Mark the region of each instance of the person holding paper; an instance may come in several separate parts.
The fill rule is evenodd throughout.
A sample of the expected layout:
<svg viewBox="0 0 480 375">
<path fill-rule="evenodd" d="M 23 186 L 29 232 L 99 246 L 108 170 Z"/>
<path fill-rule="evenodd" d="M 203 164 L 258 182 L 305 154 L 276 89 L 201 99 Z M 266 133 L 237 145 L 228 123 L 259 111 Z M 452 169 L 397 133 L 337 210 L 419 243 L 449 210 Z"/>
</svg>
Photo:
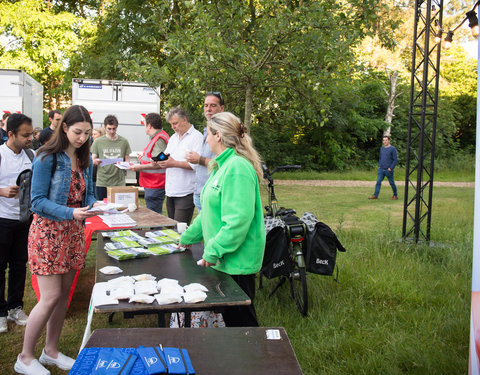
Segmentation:
<svg viewBox="0 0 480 375">
<path fill-rule="evenodd" d="M 92 149 L 92 153 L 93 163 L 98 166 L 96 186 L 96 193 L 97 199 L 102 200 L 107 197 L 107 186 L 125 186 L 125 182 L 126 170 L 117 168 L 114 164 L 118 161 L 122 161 L 129 162 L 131 150 L 127 139 L 117 134 L 118 122 L 117 118 L 113 115 L 108 115 L 104 120 L 105 135 L 98 138 L 93 142 Z M 113 160 L 113 164 L 108 162 Z"/>
<path fill-rule="evenodd" d="M 45 375 L 50 373 L 43 365 L 55 365 L 61 369 L 69 371 L 75 360 L 59 352 L 58 343 L 67 309 L 69 293 L 76 271 L 84 267 L 86 254 L 84 228 L 84 220 L 97 214 L 87 210 L 96 203 L 92 187 L 92 161 L 90 155 L 90 136 L 92 129 L 92 119 L 84 106 L 72 106 L 65 113 L 59 126 L 48 143 L 40 149 L 33 163 L 33 172 L 31 188 L 31 209 L 34 213 L 28 239 L 28 259 L 31 273 L 36 275 L 40 292 L 40 299 L 31 312 L 26 327 L 22 351 L 17 358 L 14 368 L 17 373 L 32 375 Z M 35 357 L 35 347 L 45 325 L 46 329 L 45 346 L 38 361 Z"/>
<path fill-rule="evenodd" d="M 151 158 L 157 156 L 166 149 L 169 140 L 169 136 L 163 129 L 160 113 L 150 113 L 145 116 L 145 132 L 150 137 L 150 141 L 145 148 L 142 154 L 138 154 L 137 158 L 141 164 L 135 164 L 129 167 L 136 172 L 139 172 L 139 182 L 140 186 L 144 187 L 144 197 L 147 208 L 162 215 L 163 208 L 163 204 L 165 197 L 165 169 L 163 169 L 152 161 Z"/>
<path fill-rule="evenodd" d="M 204 253 L 198 264 L 205 267 L 212 267 L 217 270 L 229 274 L 249 297 L 253 303 L 249 306 L 235 307 L 227 307 L 223 315 L 226 326 L 259 326 L 253 302 L 255 294 L 255 274 L 261 269 L 265 244 L 265 233 L 262 204 L 260 199 L 259 182 L 263 176 L 260 157 L 253 147 L 251 140 L 239 118 L 228 112 L 214 114 L 207 122 L 207 142 L 213 153 L 217 155 L 209 164 L 211 174 L 202 191 L 200 198 L 202 209 L 192 224 L 181 236 L 179 244 L 187 246 L 204 240 Z"/>
<path fill-rule="evenodd" d="M 187 152 L 191 151 L 200 152 L 202 143 L 202 135 L 189 121 L 187 112 L 182 107 L 175 107 L 170 109 L 166 117 L 175 132 L 171 137 L 165 150 L 165 154 L 169 154 L 168 160 L 156 162 L 159 167 L 166 169 L 165 193 L 167 198 L 166 203 L 168 217 L 180 222 L 190 223 L 195 208 L 193 200 L 193 196 L 195 185 L 195 173 L 191 164 L 186 161 Z"/>
</svg>

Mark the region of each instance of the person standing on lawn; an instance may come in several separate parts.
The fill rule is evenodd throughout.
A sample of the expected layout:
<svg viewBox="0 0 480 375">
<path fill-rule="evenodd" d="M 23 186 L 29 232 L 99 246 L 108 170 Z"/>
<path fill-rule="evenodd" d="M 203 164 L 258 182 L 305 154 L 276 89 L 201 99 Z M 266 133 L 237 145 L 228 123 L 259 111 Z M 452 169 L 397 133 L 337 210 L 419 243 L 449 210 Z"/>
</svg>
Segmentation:
<svg viewBox="0 0 480 375">
<path fill-rule="evenodd" d="M 208 165 L 211 159 L 214 159 L 216 155 L 210 150 L 210 148 L 206 142 L 207 134 L 207 127 L 205 126 L 203 133 L 203 140 L 201 152 L 199 153 L 193 151 L 187 152 L 186 161 L 194 165 L 195 175 L 195 180 L 194 203 L 198 211 L 201 211 L 200 194 L 209 176 Z M 207 121 L 215 114 L 219 113 L 224 111 L 224 101 L 220 92 L 207 92 L 204 103 L 204 115 Z"/>
<path fill-rule="evenodd" d="M 126 171 L 118 168 L 113 164 L 102 165 L 103 159 L 118 159 L 126 162 L 130 162 L 130 155 L 131 151 L 129 143 L 127 139 L 117 134 L 118 124 L 118 119 L 113 115 L 107 115 L 104 120 L 105 135 L 98 138 L 94 141 L 91 148 L 93 164 L 98 166 L 97 174 L 95 195 L 98 200 L 102 200 L 107 197 L 107 187 L 114 186 L 125 186 Z"/>
<path fill-rule="evenodd" d="M 163 212 L 163 205 L 165 197 L 165 169 L 161 169 L 156 163 L 152 162 L 151 158 L 156 156 L 165 151 L 169 140 L 169 135 L 164 131 L 160 114 L 156 113 L 150 113 L 145 116 L 145 132 L 150 137 L 150 141 L 145 148 L 142 154 L 138 154 L 137 158 L 140 163 L 132 165 L 130 169 L 139 173 L 139 185 L 144 188 L 144 196 L 147 208 L 160 214 Z"/>
<path fill-rule="evenodd" d="M 23 171 L 31 168 L 34 155 L 33 151 L 28 150 L 32 144 L 33 132 L 32 120 L 25 115 L 16 113 L 9 116 L 7 125 L 8 141 L 0 146 L 0 280 L 0 333 L 8 332 L 7 319 L 13 321 L 19 325 L 26 325 L 28 317 L 23 310 L 23 302 L 26 273 L 26 265 L 28 258 L 27 247 L 28 233 L 30 225 L 29 221 L 25 223 L 20 221 L 19 187 L 17 183 L 18 175 Z M 5 286 L 5 274 L 8 266 L 8 295 L 6 301 L 4 296 Z"/>
<path fill-rule="evenodd" d="M 31 273 L 36 275 L 40 292 L 40 299 L 30 313 L 25 332 L 22 351 L 18 356 L 14 368 L 17 373 L 29 375 L 47 375 L 51 373 L 42 365 L 54 365 L 63 370 L 71 370 L 75 360 L 59 352 L 58 344 L 66 314 L 71 286 L 77 271 L 85 267 L 86 250 L 85 245 L 84 223 L 86 218 L 96 215 L 95 212 L 88 211 L 89 207 L 97 205 L 92 186 L 92 160 L 90 154 L 90 137 L 92 130 L 92 120 L 86 108 L 75 104 L 66 111 L 59 126 L 47 144 L 41 147 L 33 163 L 33 172 L 31 188 L 31 209 L 34 213 L 28 239 L 28 259 Z M 45 326 L 46 328 L 46 341 L 39 360 L 35 359 L 35 347 Z"/>
<path fill-rule="evenodd" d="M 398 161 L 397 151 L 395 147 L 391 145 L 391 141 L 390 136 L 385 135 L 383 138 L 383 145 L 380 150 L 379 165 L 377 175 L 377 181 L 374 194 L 367 199 L 378 199 L 383 179 L 387 177 L 393 192 L 392 200 L 398 200 L 397 189 L 394 179 L 394 169 Z"/>
<path fill-rule="evenodd" d="M 238 117 L 227 111 L 213 115 L 207 122 L 207 143 L 216 157 L 209 164 L 211 174 L 204 187 L 200 197 L 202 209 L 192 224 L 181 236 L 180 244 L 189 248 L 192 244 L 204 241 L 204 252 L 202 258 L 197 264 L 204 267 L 210 267 L 230 275 L 251 300 L 251 306 L 227 306 L 223 313 L 224 322 L 229 327 L 257 327 L 258 321 L 254 305 L 255 289 L 255 274 L 261 269 L 265 245 L 265 231 L 263 211 L 260 195 L 259 182 L 263 177 L 260 156 L 254 148 L 246 129 Z"/>
</svg>

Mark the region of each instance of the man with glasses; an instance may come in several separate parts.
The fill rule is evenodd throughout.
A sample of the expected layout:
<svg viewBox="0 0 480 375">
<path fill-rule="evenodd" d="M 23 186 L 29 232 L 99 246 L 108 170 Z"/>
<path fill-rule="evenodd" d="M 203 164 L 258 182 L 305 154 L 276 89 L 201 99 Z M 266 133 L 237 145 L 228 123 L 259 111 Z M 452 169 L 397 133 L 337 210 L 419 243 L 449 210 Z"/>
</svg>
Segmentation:
<svg viewBox="0 0 480 375">
<path fill-rule="evenodd" d="M 187 155 L 186 159 L 189 163 L 194 164 L 195 174 L 195 189 L 193 199 L 198 211 L 201 211 L 200 194 L 207 180 L 209 175 L 207 166 L 211 159 L 215 158 L 216 155 L 210 150 L 210 148 L 206 142 L 207 134 L 207 127 L 205 126 L 203 133 L 203 141 L 200 154 L 191 150 Z M 219 113 L 224 111 L 224 101 L 220 92 L 207 92 L 204 103 L 204 115 L 207 121 L 215 114 Z"/>
</svg>

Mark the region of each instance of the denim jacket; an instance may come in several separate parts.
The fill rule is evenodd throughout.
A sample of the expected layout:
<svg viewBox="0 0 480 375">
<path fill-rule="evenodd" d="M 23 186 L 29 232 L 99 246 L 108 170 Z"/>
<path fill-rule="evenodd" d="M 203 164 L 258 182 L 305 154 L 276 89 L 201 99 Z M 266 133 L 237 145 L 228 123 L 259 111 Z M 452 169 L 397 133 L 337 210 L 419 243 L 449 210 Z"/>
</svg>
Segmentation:
<svg viewBox="0 0 480 375">
<path fill-rule="evenodd" d="M 53 155 L 44 156 L 42 154 L 34 159 L 32 168 L 33 174 L 31 188 L 31 210 L 39 215 L 56 221 L 73 220 L 73 214 L 74 208 L 66 206 L 69 193 L 71 178 L 71 162 L 69 156 L 63 151 L 56 154 L 57 158 L 56 168 L 52 176 L 53 159 Z M 86 192 L 82 199 L 82 207 L 91 206 L 96 200 L 93 194 L 92 173 L 92 161 L 91 159 L 88 169 L 83 170 L 84 177 L 86 185 Z"/>
</svg>

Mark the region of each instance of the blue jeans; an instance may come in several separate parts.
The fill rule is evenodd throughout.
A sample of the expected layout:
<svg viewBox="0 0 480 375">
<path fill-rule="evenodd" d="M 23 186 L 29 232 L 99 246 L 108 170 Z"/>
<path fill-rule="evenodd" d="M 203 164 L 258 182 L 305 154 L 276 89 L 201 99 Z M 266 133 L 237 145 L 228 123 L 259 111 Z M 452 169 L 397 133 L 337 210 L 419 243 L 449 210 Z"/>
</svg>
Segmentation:
<svg viewBox="0 0 480 375">
<path fill-rule="evenodd" d="M 394 181 L 394 174 L 392 169 L 392 171 L 388 171 L 388 169 L 380 168 L 378 168 L 377 177 L 377 181 L 375 189 L 374 196 L 378 197 L 378 196 L 380 192 L 382 181 L 386 176 L 388 180 L 393 191 L 393 195 L 397 197 L 397 188 Z"/>
<path fill-rule="evenodd" d="M 146 207 L 151 210 L 160 214 L 162 214 L 163 204 L 165 197 L 165 189 L 144 188 L 144 196 L 146 204 Z"/>
<path fill-rule="evenodd" d="M 194 204 L 198 211 L 199 213 L 201 210 L 200 195 L 198 195 L 194 194 L 193 198 Z"/>
</svg>

